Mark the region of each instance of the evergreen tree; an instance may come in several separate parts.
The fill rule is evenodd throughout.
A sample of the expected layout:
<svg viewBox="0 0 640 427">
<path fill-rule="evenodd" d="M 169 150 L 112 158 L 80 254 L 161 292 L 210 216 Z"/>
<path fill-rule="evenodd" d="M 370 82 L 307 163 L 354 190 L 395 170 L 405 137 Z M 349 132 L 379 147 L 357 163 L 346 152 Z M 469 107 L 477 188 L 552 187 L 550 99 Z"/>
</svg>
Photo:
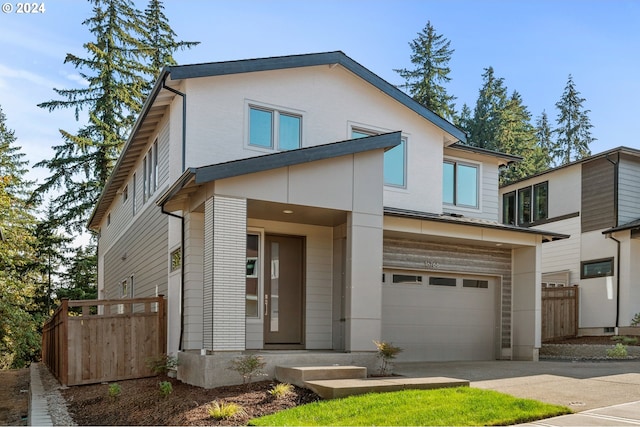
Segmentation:
<svg viewBox="0 0 640 427">
<path fill-rule="evenodd" d="M 541 115 L 536 122 L 536 136 L 537 142 L 542 152 L 543 157 L 542 162 L 549 168 L 554 166 L 553 159 L 553 154 L 556 150 L 556 145 L 553 139 L 553 132 L 550 126 L 546 111 L 543 110 Z"/>
<path fill-rule="evenodd" d="M 35 315 L 34 296 L 39 279 L 32 269 L 34 255 L 32 249 L 34 238 L 32 231 L 35 220 L 27 200 L 31 183 L 25 180 L 27 162 L 23 159 L 24 154 L 20 152 L 20 147 L 15 146 L 16 138 L 14 132 L 6 127 L 6 117 L 0 107 L 0 227 L 2 231 L 0 242 L 0 369 L 17 368 L 23 367 L 36 357 L 40 348 L 40 338 L 38 332 L 38 326 L 41 318 Z"/>
<path fill-rule="evenodd" d="M 95 299 L 98 297 L 97 292 L 97 258 L 95 246 L 90 244 L 86 247 L 80 247 L 76 248 L 71 258 L 71 262 L 66 271 L 62 276 L 61 286 L 56 290 L 56 294 L 59 299 L 65 298 L 78 300 L 83 299 Z"/>
<path fill-rule="evenodd" d="M 595 139 L 591 134 L 592 125 L 588 116 L 589 110 L 584 109 L 583 104 L 586 99 L 581 97 L 576 88 L 575 84 L 570 74 L 561 99 L 556 104 L 556 108 L 558 109 L 557 124 L 555 131 L 557 135 L 557 144 L 554 156 L 560 165 L 584 158 L 591 154 L 589 146 Z"/>
<path fill-rule="evenodd" d="M 465 103 L 462 108 L 459 114 L 454 117 L 454 124 L 464 130 L 469 130 L 472 126 L 472 112 L 468 105 Z"/>
<path fill-rule="evenodd" d="M 431 23 L 427 22 L 424 28 L 413 41 L 409 43 L 412 51 L 411 62 L 415 67 L 411 69 L 394 69 L 405 80 L 405 84 L 400 86 L 406 89 L 415 100 L 442 117 L 452 120 L 455 114 L 454 96 L 448 95 L 443 85 L 450 81 L 448 64 L 454 51 L 450 46 L 450 41 L 437 33 Z"/>
<path fill-rule="evenodd" d="M 474 111 L 474 114 L 469 127 L 465 129 L 469 136 L 469 145 L 491 150 L 498 150 L 496 143 L 498 130 L 500 126 L 501 111 L 505 108 L 507 101 L 507 89 L 504 85 L 504 79 L 495 77 L 493 67 L 485 68 L 483 75 L 483 86 L 481 87 Z"/>
<path fill-rule="evenodd" d="M 502 185 L 545 170 L 544 154 L 536 139 L 536 131 L 531 122 L 531 116 L 526 106 L 523 105 L 521 96 L 518 92 L 514 91 L 502 110 L 498 114 L 499 118 L 495 144 L 498 151 L 523 157 L 522 161 L 511 165 L 501 170 L 500 180 Z"/>
<path fill-rule="evenodd" d="M 151 79 L 148 86 L 149 91 L 154 81 L 163 67 L 177 64 L 172 54 L 179 49 L 185 49 L 193 47 L 201 42 L 187 42 L 174 40 L 177 36 L 170 26 L 168 20 L 163 11 L 164 7 L 163 2 L 159 0 L 150 0 L 144 13 L 146 30 L 144 41 L 147 48 L 147 55 L 149 58 L 149 66 L 151 73 Z"/>
</svg>

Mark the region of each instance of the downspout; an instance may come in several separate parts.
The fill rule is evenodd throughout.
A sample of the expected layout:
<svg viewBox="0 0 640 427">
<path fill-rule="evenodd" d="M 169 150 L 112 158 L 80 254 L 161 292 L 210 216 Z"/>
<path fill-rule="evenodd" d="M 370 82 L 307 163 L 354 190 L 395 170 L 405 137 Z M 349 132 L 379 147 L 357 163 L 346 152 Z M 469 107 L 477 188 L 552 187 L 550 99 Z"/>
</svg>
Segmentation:
<svg viewBox="0 0 640 427">
<path fill-rule="evenodd" d="M 621 242 L 612 235 L 610 232 L 607 236 L 617 243 L 616 272 L 616 308 L 615 333 L 618 334 L 620 305 L 620 288 L 621 284 L 620 275 L 620 268 L 621 264 L 620 260 L 621 248 Z M 619 219 L 618 218 L 618 193 L 619 171 L 619 152 L 617 157 L 618 157 L 616 162 L 612 161 L 607 153 L 606 160 L 615 166 L 614 167 L 614 227 L 618 226 Z"/>
<path fill-rule="evenodd" d="M 184 318 L 184 283 L 185 279 L 184 262 L 185 249 L 184 245 L 185 241 L 185 223 L 184 216 L 181 216 L 165 211 L 164 203 L 161 209 L 162 213 L 181 220 L 181 268 L 180 279 L 181 283 L 180 306 L 180 318 L 179 351 L 183 350 Z M 162 83 L 162 88 L 182 97 L 182 148 L 181 173 L 185 172 L 186 166 L 186 117 L 187 113 L 186 104 L 186 94 L 181 92 L 166 85 L 166 79 L 169 74 L 166 74 Z"/>
</svg>

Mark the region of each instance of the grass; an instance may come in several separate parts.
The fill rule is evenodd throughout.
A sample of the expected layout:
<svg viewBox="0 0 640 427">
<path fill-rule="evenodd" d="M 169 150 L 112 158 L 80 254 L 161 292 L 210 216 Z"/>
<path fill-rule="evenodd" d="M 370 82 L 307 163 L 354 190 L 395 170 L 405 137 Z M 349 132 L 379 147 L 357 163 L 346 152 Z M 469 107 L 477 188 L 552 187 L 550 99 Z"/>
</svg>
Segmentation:
<svg viewBox="0 0 640 427">
<path fill-rule="evenodd" d="M 517 398 L 494 391 L 465 387 L 432 390 L 409 390 L 387 393 L 376 393 L 311 403 L 260 418 L 252 419 L 248 424 L 259 426 L 267 425 L 332 426 L 361 426 L 365 425 L 388 426 L 442 426 L 511 425 L 571 413 L 568 408 L 544 403 L 533 400 Z"/>
</svg>

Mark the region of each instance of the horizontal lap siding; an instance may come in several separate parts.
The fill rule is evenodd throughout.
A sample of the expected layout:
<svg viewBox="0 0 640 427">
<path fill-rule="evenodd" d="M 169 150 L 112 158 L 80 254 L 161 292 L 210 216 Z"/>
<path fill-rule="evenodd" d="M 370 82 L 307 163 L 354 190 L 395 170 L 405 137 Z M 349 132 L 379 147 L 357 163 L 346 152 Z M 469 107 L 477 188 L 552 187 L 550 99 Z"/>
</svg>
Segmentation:
<svg viewBox="0 0 640 427">
<path fill-rule="evenodd" d="M 507 249 L 461 245 L 444 244 L 403 239 L 384 238 L 383 264 L 385 268 L 398 268 L 410 270 L 428 271 L 458 274 L 478 274 L 495 276 L 502 278 L 501 299 L 501 348 L 511 348 L 511 251 Z"/>
<path fill-rule="evenodd" d="M 621 156 L 619 170 L 619 177 L 618 200 L 619 207 L 618 214 L 618 224 L 620 225 L 640 219 L 640 164 L 635 157 Z"/>
<path fill-rule="evenodd" d="M 580 217 L 575 217 L 564 220 L 558 221 L 545 224 L 539 228 L 546 231 L 570 235 L 570 238 L 549 242 L 542 243 L 541 260 L 541 265 L 542 273 L 546 273 L 570 270 L 570 284 L 578 284 L 580 277 L 580 259 L 581 255 L 580 250 L 581 241 L 580 224 Z"/>
</svg>

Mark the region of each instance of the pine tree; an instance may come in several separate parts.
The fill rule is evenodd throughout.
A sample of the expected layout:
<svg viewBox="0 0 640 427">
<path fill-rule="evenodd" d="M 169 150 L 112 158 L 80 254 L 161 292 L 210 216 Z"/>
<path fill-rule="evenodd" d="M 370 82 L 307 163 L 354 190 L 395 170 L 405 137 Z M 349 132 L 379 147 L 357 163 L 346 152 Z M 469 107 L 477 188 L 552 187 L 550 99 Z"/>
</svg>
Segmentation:
<svg viewBox="0 0 640 427">
<path fill-rule="evenodd" d="M 159 0 L 149 0 L 147 7 L 144 12 L 146 29 L 144 41 L 147 48 L 147 55 L 149 58 L 149 66 L 151 73 L 148 90 L 164 66 L 177 64 L 172 54 L 179 49 L 183 50 L 197 46 L 200 42 L 187 42 L 174 40 L 177 36 L 170 26 L 168 20 L 163 11 L 164 7 L 163 2 Z"/>
<path fill-rule="evenodd" d="M 537 142 L 542 152 L 543 157 L 542 162 L 549 168 L 554 166 L 553 159 L 553 153 L 557 150 L 555 141 L 553 139 L 553 132 L 550 126 L 546 111 L 543 110 L 541 115 L 536 122 L 536 136 Z"/>
<path fill-rule="evenodd" d="M 575 84 L 570 74 L 561 99 L 556 104 L 556 108 L 558 109 L 557 124 L 555 131 L 557 135 L 557 145 L 554 155 L 560 165 L 584 158 L 591 154 L 589 146 L 595 139 L 591 134 L 592 125 L 588 116 L 589 110 L 584 109 L 583 105 L 586 99 L 581 97 L 576 88 Z"/>
<path fill-rule="evenodd" d="M 61 286 L 56 291 L 57 298 L 82 299 L 97 299 L 97 262 L 96 247 L 91 244 L 85 247 L 79 247 L 75 249 L 68 269 L 62 276 Z"/>
<path fill-rule="evenodd" d="M 39 162 L 36 166 L 48 168 L 53 174 L 33 193 L 38 199 L 51 190 L 63 190 L 52 201 L 57 224 L 63 224 L 72 230 L 81 231 L 108 178 L 126 138 L 142 105 L 146 83 L 143 75 L 150 71 L 141 61 L 144 54 L 144 44 L 138 40 L 144 31 L 143 23 L 130 0 L 91 0 L 93 4 L 93 16 L 83 22 L 95 37 L 94 41 L 83 44 L 88 56 L 83 58 L 68 53 L 65 61 L 74 65 L 88 84 L 87 88 L 53 90 L 64 99 L 48 101 L 38 105 L 51 111 L 63 108 L 74 108 L 77 121 L 81 110 L 88 111 L 88 123 L 74 135 L 67 131 L 60 130 L 64 143 L 54 147 L 55 154 L 53 158 Z"/>
<path fill-rule="evenodd" d="M 448 64 L 454 51 L 450 46 L 450 41 L 437 33 L 431 23 L 427 22 L 424 28 L 413 41 L 409 43 L 412 51 L 411 62 L 415 67 L 411 70 L 404 68 L 395 70 L 406 82 L 400 86 L 408 90 L 409 94 L 417 101 L 442 117 L 452 120 L 455 115 L 455 106 L 453 102 L 456 98 L 447 94 L 444 84 L 450 81 Z"/>
<path fill-rule="evenodd" d="M 16 139 L 14 132 L 6 127 L 6 117 L 0 107 L 0 227 L 2 231 L 0 242 L 0 369 L 17 368 L 23 367 L 37 356 L 40 346 L 38 331 L 39 318 L 33 312 L 35 311 L 34 300 L 36 288 L 39 279 L 32 269 L 34 255 L 32 249 L 34 238 L 32 231 L 35 220 L 30 206 L 27 201 L 31 183 L 24 179 L 27 169 L 27 162 L 22 158 L 26 155 L 20 152 L 20 147 L 15 145 Z"/>
<path fill-rule="evenodd" d="M 501 152 L 521 156 L 524 160 L 502 169 L 500 177 L 501 185 L 526 177 L 545 170 L 544 155 L 541 148 L 537 143 L 536 131 L 531 122 L 531 116 L 519 93 L 514 91 L 502 110 L 498 111 L 499 125 L 496 132 L 496 149 Z"/>
<path fill-rule="evenodd" d="M 483 85 L 479 92 L 479 96 L 477 100 L 470 126 L 466 130 L 469 136 L 469 145 L 491 150 L 497 150 L 496 140 L 498 130 L 500 126 L 500 112 L 504 109 L 507 102 L 507 89 L 504 85 L 504 79 L 495 77 L 493 67 L 485 68 L 483 75 Z"/>
</svg>

